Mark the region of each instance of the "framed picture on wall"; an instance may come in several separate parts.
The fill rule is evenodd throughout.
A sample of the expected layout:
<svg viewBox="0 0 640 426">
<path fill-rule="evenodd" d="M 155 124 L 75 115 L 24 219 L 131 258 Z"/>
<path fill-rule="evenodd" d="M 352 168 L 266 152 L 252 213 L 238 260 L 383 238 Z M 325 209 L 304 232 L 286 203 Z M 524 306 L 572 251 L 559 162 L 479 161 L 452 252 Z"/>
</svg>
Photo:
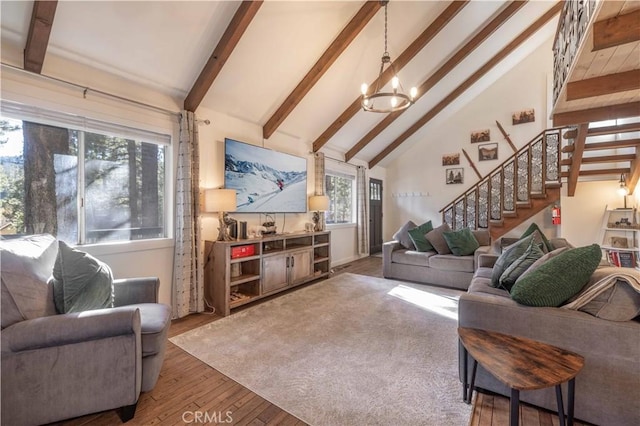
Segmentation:
<svg viewBox="0 0 640 426">
<path fill-rule="evenodd" d="M 472 131 L 470 137 L 471 143 L 487 142 L 490 141 L 490 129 L 486 129 L 482 130 Z"/>
<path fill-rule="evenodd" d="M 490 143 L 488 144 L 482 144 L 478 146 L 478 157 L 479 161 L 498 160 L 498 143 Z"/>
<path fill-rule="evenodd" d="M 449 168 L 447 169 L 446 170 L 446 184 L 463 184 L 464 178 L 464 169 L 462 168 Z"/>
<path fill-rule="evenodd" d="M 460 163 L 460 155 L 459 153 L 455 153 L 453 154 L 444 154 L 442 157 L 442 165 L 444 166 L 459 165 Z"/>
<path fill-rule="evenodd" d="M 535 112 L 533 108 L 516 112 L 512 114 L 512 124 L 514 125 L 532 122 L 535 122 Z"/>
</svg>

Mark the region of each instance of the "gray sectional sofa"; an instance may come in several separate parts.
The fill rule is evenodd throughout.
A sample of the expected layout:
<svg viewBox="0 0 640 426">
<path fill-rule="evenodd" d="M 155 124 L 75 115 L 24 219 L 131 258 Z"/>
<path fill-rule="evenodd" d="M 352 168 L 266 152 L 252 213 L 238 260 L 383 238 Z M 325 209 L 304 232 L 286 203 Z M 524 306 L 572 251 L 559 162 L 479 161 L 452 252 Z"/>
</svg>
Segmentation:
<svg viewBox="0 0 640 426">
<path fill-rule="evenodd" d="M 480 246 L 473 255 L 463 256 L 456 256 L 452 254 L 439 254 L 435 251 L 421 252 L 404 247 L 399 241 L 393 240 L 383 244 L 383 276 L 387 278 L 404 280 L 428 284 L 432 284 L 465 290 L 468 288 L 476 269 L 479 255 L 491 252 L 490 237 L 487 230 L 472 230 Z"/>
<path fill-rule="evenodd" d="M 532 307 L 521 305 L 512 300 L 508 292 L 491 286 L 492 268 L 499 255 L 485 254 L 478 257 L 478 266 L 467 292 L 459 298 L 459 326 L 490 330 L 533 339 L 578 353 L 585 358 L 585 366 L 576 378 L 575 418 L 598 425 L 630 426 L 640 424 L 640 329 L 640 319 L 614 321 L 600 318 L 584 311 L 550 307 Z M 553 388 L 520 393 L 521 400 L 553 411 L 557 410 L 555 393 Z M 477 387 L 508 396 L 510 390 L 482 368 L 478 366 L 476 381 Z M 631 292 L 637 310 L 640 296 Z M 462 352 L 459 353 L 460 375 L 462 375 Z M 556 246 L 563 243 L 557 239 L 550 242 Z M 564 390 L 566 398 L 566 384 Z"/>
</svg>

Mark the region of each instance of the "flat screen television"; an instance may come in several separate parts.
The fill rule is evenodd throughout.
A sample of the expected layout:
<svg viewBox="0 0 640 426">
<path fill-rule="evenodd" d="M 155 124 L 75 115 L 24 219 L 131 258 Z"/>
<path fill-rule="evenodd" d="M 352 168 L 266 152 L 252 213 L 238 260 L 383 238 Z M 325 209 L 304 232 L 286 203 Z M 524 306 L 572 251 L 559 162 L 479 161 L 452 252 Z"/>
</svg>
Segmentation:
<svg viewBox="0 0 640 426">
<path fill-rule="evenodd" d="M 225 163 L 224 186 L 228 189 L 235 189 L 237 193 L 237 212 L 256 213 L 302 213 L 307 211 L 307 160 L 304 158 L 225 138 Z"/>
</svg>

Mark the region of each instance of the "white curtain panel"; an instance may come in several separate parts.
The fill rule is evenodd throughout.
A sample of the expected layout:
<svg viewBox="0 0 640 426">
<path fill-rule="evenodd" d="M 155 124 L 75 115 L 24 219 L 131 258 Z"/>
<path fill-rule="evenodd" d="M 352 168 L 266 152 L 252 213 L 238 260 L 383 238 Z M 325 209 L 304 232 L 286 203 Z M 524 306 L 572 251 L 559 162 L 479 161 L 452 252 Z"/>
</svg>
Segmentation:
<svg viewBox="0 0 640 426">
<path fill-rule="evenodd" d="M 315 186 L 315 195 L 325 195 L 325 157 L 324 153 L 319 152 L 315 153 L 314 160 Z M 320 229 L 326 229 L 325 224 L 325 215 L 320 213 L 320 222 L 319 220 Z"/>
<path fill-rule="evenodd" d="M 203 253 L 200 228 L 199 165 L 199 150 L 198 129 L 195 115 L 191 112 L 181 111 L 180 134 L 178 150 L 178 161 L 176 179 L 176 199 L 175 242 L 172 305 L 173 309 L 172 314 L 173 318 L 183 317 L 192 312 L 204 312 L 204 290 Z"/>
<path fill-rule="evenodd" d="M 357 196 L 357 235 L 358 253 L 361 255 L 368 254 L 369 250 L 369 232 L 367 208 L 368 203 L 367 188 L 367 179 L 366 168 L 358 165 L 357 170 L 356 184 L 357 188 L 356 198 Z"/>
</svg>

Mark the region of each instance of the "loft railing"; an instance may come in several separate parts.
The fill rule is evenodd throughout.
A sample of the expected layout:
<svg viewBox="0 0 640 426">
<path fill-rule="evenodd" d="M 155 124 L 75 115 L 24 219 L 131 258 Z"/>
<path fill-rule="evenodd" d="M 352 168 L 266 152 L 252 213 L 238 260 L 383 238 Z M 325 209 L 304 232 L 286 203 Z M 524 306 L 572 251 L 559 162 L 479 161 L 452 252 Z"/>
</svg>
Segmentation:
<svg viewBox="0 0 640 426">
<path fill-rule="evenodd" d="M 506 216 L 514 216 L 518 205 L 528 205 L 531 198 L 541 198 L 545 196 L 545 187 L 559 187 L 561 183 L 561 142 L 566 133 L 574 128 L 554 128 L 544 130 L 500 165 L 493 170 L 472 187 L 457 197 L 440 211 L 444 221 L 453 229 L 469 228 L 476 229 L 489 228 L 491 221 L 500 221 Z"/>
<path fill-rule="evenodd" d="M 559 21 L 554 43 L 553 51 L 554 55 L 554 74 L 553 103 L 556 103 L 578 51 L 583 38 L 586 33 L 588 26 L 598 4 L 601 0 L 572 0 L 570 1 L 565 1 Z"/>
</svg>

